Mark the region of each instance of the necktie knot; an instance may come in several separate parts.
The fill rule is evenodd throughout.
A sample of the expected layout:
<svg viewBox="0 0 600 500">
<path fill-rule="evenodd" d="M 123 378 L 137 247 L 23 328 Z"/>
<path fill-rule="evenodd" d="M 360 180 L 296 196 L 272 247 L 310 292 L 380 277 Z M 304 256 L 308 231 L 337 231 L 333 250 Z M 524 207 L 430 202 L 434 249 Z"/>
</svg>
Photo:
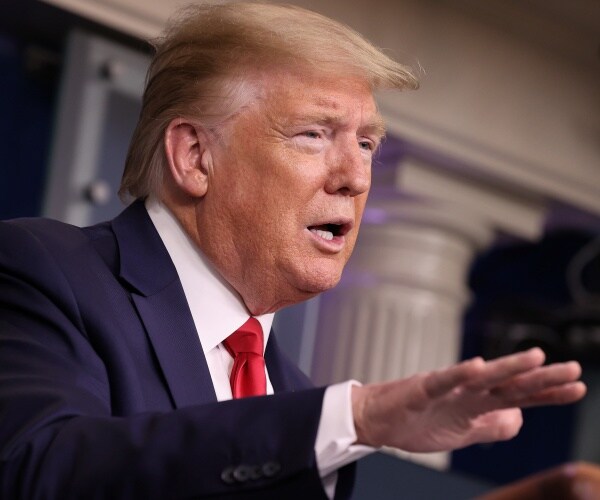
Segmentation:
<svg viewBox="0 0 600 500">
<path fill-rule="evenodd" d="M 223 345 L 234 359 L 230 380 L 233 398 L 262 395 L 266 394 L 266 385 L 265 362 L 263 355 L 264 343 L 262 327 L 256 318 L 251 317 L 231 335 L 223 341 Z"/>
<path fill-rule="evenodd" d="M 263 356 L 263 334 L 261 325 L 256 318 L 250 317 L 247 321 L 223 342 L 226 348 L 234 358 L 240 353 L 252 353 Z"/>
</svg>

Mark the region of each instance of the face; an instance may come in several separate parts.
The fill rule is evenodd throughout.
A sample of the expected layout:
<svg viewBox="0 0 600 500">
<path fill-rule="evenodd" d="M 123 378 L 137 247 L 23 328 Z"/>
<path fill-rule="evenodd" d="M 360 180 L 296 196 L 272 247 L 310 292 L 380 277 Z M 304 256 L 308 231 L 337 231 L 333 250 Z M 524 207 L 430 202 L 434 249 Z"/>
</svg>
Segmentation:
<svg viewBox="0 0 600 500">
<path fill-rule="evenodd" d="M 199 245 L 228 282 L 240 293 L 251 313 L 260 314 L 309 298 L 336 285 L 354 247 L 370 184 L 372 155 L 380 142 L 383 126 L 368 85 L 361 79 L 272 74 L 265 81 L 265 93 L 224 126 L 218 136 L 210 140 L 210 160 L 207 191 L 197 209 Z"/>
</svg>

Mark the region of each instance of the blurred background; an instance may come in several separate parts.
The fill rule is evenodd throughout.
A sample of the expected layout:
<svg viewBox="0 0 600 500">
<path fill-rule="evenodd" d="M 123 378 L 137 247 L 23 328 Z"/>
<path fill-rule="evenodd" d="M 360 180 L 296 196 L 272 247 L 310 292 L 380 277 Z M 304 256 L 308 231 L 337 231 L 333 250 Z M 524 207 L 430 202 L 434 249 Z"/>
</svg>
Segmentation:
<svg viewBox="0 0 600 500">
<path fill-rule="evenodd" d="M 389 451 L 440 475 L 475 478 L 486 484 L 504 484 L 557 464 L 579 459 L 600 463 L 600 295 L 600 3 L 596 0 L 363 0 L 291 1 L 345 22 L 417 72 L 423 84 L 417 92 L 381 94 L 378 98 L 389 132 L 374 165 L 372 191 L 357 247 L 339 287 L 314 300 L 278 313 L 274 330 L 292 357 L 319 385 L 354 378 L 365 382 L 385 380 L 447 365 L 476 354 L 491 358 L 535 345 L 543 346 L 551 360 L 578 359 L 584 364 L 584 378 L 589 386 L 589 396 L 576 406 L 527 410 L 523 432 L 511 442 L 469 448 L 452 454 L 410 455 Z M 0 219 L 44 215 L 82 226 L 110 218 L 123 209 L 116 193 L 130 136 L 137 119 L 150 46 L 145 40 L 157 36 L 180 0 L 2 0 L 0 10 Z"/>
</svg>

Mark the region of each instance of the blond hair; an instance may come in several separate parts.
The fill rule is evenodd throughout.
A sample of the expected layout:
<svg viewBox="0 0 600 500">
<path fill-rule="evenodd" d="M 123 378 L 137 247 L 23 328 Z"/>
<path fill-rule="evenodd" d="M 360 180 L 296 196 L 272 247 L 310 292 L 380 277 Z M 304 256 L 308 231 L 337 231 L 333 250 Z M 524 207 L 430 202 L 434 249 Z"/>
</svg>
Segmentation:
<svg viewBox="0 0 600 500">
<path fill-rule="evenodd" d="M 281 67 L 304 68 L 318 72 L 338 72 L 343 76 L 356 75 L 364 78 L 374 90 L 416 88 L 418 81 L 408 68 L 394 61 L 349 27 L 317 13 L 293 6 L 253 3 L 196 5 L 185 8 L 155 44 L 155 55 L 148 70 L 140 117 L 131 142 L 119 193 L 123 197 L 145 198 L 150 194 L 159 194 L 166 162 L 163 141 L 164 132 L 169 123 L 177 117 L 186 117 L 209 129 L 215 128 L 237 112 L 255 95 L 247 83 L 258 72 Z"/>
</svg>

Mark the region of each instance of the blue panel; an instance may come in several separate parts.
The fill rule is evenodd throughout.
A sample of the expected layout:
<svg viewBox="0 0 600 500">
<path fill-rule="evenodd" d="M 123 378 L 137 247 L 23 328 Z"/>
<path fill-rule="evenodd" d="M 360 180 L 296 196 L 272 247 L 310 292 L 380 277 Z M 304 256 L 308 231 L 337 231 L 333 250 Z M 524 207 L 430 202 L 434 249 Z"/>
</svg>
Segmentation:
<svg viewBox="0 0 600 500">
<path fill-rule="evenodd" d="M 456 473 L 445 473 L 418 465 L 386 454 L 376 453 L 360 460 L 358 464 L 355 490 L 352 499 L 357 500 L 396 500 L 400 499 L 421 500 L 432 500 L 436 499 L 451 500 L 463 500 L 473 498 L 491 489 L 491 484 L 480 480 Z"/>
<path fill-rule="evenodd" d="M 0 166 L 0 219 L 24 216 L 34 216 L 40 213 L 49 145 L 56 83 L 51 74 L 26 71 L 25 49 L 17 40 L 4 36 L 0 36 L 0 157 L 2 162 Z"/>
</svg>

